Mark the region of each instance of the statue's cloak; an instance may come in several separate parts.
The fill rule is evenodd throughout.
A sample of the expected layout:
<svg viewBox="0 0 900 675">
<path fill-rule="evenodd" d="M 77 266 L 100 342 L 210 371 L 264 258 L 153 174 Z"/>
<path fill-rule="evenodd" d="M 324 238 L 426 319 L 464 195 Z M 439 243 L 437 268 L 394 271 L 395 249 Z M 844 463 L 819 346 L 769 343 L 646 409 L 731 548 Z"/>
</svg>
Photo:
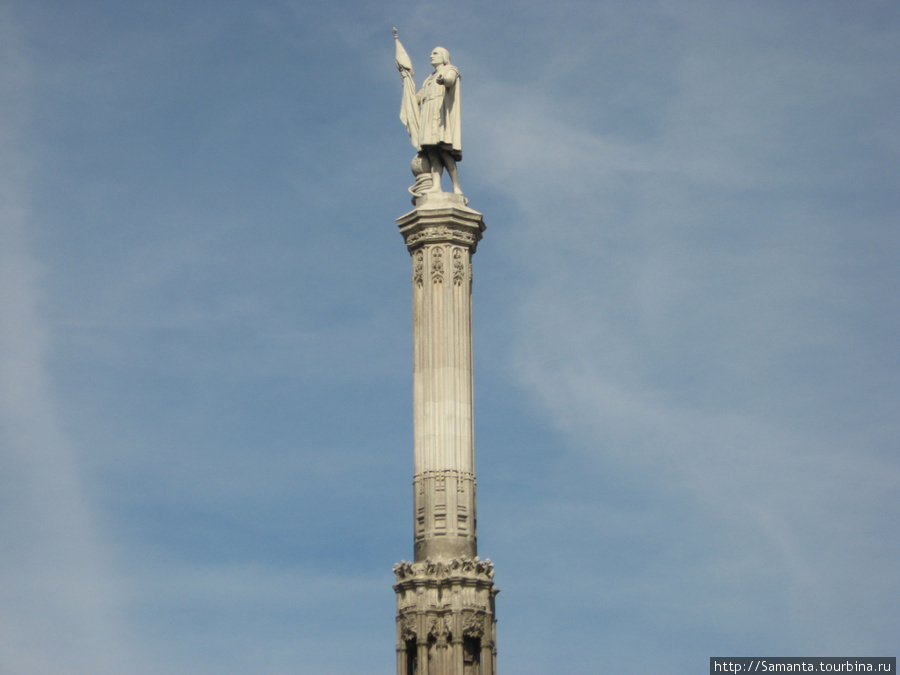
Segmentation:
<svg viewBox="0 0 900 675">
<path fill-rule="evenodd" d="M 461 103 L 459 70 L 454 66 L 445 63 L 427 78 L 417 96 L 420 105 L 418 143 L 418 149 L 428 146 L 438 146 L 449 153 L 457 161 L 462 160 L 462 151 L 460 113 Z M 446 86 L 437 82 L 438 75 L 444 75 L 445 79 L 454 79 L 452 86 Z"/>
</svg>

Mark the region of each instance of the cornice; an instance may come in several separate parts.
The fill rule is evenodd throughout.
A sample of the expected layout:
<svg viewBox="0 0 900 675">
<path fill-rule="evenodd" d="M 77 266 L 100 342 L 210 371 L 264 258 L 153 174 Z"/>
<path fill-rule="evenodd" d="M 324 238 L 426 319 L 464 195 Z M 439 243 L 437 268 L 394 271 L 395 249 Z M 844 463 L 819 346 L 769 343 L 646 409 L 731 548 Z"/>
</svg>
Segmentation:
<svg viewBox="0 0 900 675">
<path fill-rule="evenodd" d="M 426 244 L 448 244 L 466 247 L 473 254 L 486 228 L 482 214 L 467 207 L 460 196 L 446 193 L 431 196 L 430 200 L 422 200 L 415 209 L 397 219 L 397 224 L 410 252 Z"/>
</svg>

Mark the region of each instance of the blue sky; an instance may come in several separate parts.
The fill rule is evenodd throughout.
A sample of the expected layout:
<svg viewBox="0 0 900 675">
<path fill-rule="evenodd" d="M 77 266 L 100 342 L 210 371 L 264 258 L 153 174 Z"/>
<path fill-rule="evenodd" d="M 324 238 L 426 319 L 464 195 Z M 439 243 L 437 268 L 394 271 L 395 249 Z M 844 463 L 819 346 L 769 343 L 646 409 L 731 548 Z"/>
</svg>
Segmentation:
<svg viewBox="0 0 900 675">
<path fill-rule="evenodd" d="M 388 2 L 6 0 L 0 11 L 0 671 L 17 675 L 375 674 L 394 670 L 392 564 L 412 555 L 411 295 L 409 259 L 393 220 L 408 211 L 411 148 L 398 116 L 401 91 L 390 28 L 397 26 L 422 82 L 433 46 L 446 46 L 463 76 L 462 188 L 489 228 L 475 258 L 476 446 L 481 554 L 497 564 L 500 669 L 507 673 L 704 673 L 711 655 L 897 656 L 900 600 L 900 324 L 900 5 L 880 1 Z"/>
</svg>

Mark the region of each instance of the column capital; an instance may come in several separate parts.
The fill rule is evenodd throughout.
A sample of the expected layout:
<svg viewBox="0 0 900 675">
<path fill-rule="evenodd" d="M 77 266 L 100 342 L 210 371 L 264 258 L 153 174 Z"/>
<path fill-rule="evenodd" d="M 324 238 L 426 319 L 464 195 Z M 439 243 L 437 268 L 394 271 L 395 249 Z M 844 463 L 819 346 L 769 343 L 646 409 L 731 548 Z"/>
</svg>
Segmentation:
<svg viewBox="0 0 900 675">
<path fill-rule="evenodd" d="M 482 214 L 466 206 L 466 201 L 462 196 L 449 193 L 430 193 L 416 199 L 416 208 L 396 220 L 410 253 L 427 243 L 443 243 L 466 246 L 473 254 L 486 228 Z"/>
</svg>

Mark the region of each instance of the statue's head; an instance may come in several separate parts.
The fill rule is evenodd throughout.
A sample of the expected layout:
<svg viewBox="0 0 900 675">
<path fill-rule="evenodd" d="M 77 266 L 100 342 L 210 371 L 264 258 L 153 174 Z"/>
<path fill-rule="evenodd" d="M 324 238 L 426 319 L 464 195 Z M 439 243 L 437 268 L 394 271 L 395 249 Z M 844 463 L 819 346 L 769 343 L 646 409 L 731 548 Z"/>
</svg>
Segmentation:
<svg viewBox="0 0 900 675">
<path fill-rule="evenodd" d="M 450 64 L 450 55 L 448 49 L 441 47 L 436 47 L 431 54 L 431 64 L 434 66 Z"/>
</svg>

